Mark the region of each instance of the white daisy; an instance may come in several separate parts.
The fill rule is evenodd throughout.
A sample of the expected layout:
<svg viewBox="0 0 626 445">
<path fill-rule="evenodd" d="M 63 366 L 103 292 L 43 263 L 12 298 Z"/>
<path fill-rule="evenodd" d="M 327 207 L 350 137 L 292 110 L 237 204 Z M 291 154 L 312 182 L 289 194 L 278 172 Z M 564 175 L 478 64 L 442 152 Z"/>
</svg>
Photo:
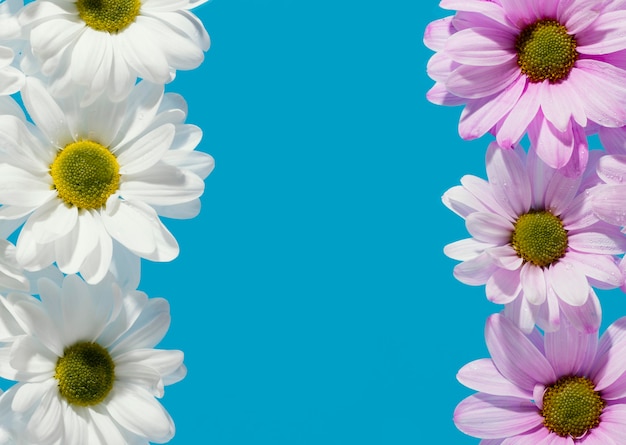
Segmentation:
<svg viewBox="0 0 626 445">
<path fill-rule="evenodd" d="M 86 103 L 105 91 L 112 100 L 121 100 L 130 92 L 138 77 L 160 84 L 172 81 L 176 70 L 191 70 L 200 65 L 210 45 L 210 39 L 202 23 L 190 10 L 202 4 L 207 0 L 36 0 L 20 10 L 19 19 L 30 42 L 32 53 L 40 63 L 41 72 L 52 79 L 55 94 L 62 94 L 71 84 L 78 84 L 87 88 Z"/>
<path fill-rule="evenodd" d="M 173 437 L 175 429 L 172 419 L 157 399 L 163 396 L 165 386 L 180 381 L 186 374 L 182 351 L 155 349 L 168 330 L 170 322 L 169 304 L 162 298 L 149 298 L 141 291 L 121 291 L 113 282 L 106 280 L 97 285 L 88 285 L 76 275 L 68 275 L 60 286 L 47 279 L 39 281 L 39 298 L 21 293 L 12 293 L 0 299 L 0 330 L 11 336 L 3 339 L 0 348 L 0 376 L 16 382 L 5 394 L 12 398 L 11 407 L 25 424 L 21 438 L 33 444 L 68 445 L 94 445 L 164 443 Z"/>
<path fill-rule="evenodd" d="M 214 163 L 210 155 L 194 150 L 203 136 L 199 127 L 183 123 L 186 117 L 186 103 L 179 95 L 163 92 L 163 87 L 143 81 L 134 88 L 127 101 L 112 102 L 104 95 L 86 108 L 80 108 L 76 96 L 54 100 L 40 80 L 28 78 L 22 93 L 24 104 L 36 126 L 12 114 L 0 115 L 0 220 L 24 223 L 16 242 L 16 258 L 25 269 L 31 271 L 41 270 L 55 262 L 64 274 L 80 273 L 89 283 L 98 283 L 110 268 L 115 249 L 126 249 L 138 257 L 154 261 L 170 261 L 178 255 L 179 248 L 175 239 L 162 223 L 159 216 L 182 219 L 195 217 L 200 209 L 200 197 L 204 190 L 204 180 L 212 170 Z"/>
</svg>

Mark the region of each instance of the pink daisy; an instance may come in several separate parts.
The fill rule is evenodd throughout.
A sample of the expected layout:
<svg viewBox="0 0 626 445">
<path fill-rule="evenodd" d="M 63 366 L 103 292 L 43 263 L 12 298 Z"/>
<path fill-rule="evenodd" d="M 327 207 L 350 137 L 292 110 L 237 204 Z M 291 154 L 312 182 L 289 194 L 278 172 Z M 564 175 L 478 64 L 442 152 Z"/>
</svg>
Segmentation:
<svg viewBox="0 0 626 445">
<path fill-rule="evenodd" d="M 582 171 L 587 161 L 585 127 L 592 122 L 604 127 L 619 127 L 626 124 L 626 99 L 625 66 L 626 33 L 622 32 L 626 14 L 623 1 L 573 0 L 441 0 L 440 7 L 459 11 L 455 15 L 434 21 L 427 26 L 424 37 L 424 45 L 436 52 L 429 61 L 427 69 L 429 75 L 436 83 L 426 95 L 431 102 L 442 105 L 465 105 L 459 123 L 459 135 L 465 139 L 474 139 L 492 131 L 501 146 L 510 148 L 527 132 L 540 157 L 553 168 L 564 168 L 568 175 L 576 175 Z"/>
<path fill-rule="evenodd" d="M 456 374 L 460 383 L 478 392 L 464 399 L 455 409 L 454 422 L 461 431 L 471 436 L 484 439 L 481 444 L 498 445 L 502 444 L 531 445 L 614 445 L 626 443 L 626 360 L 622 351 L 626 346 L 626 317 L 619 319 L 609 327 L 599 340 L 597 333 L 582 333 L 565 322 L 559 331 L 542 335 L 535 329 L 527 336 L 507 318 L 495 313 L 487 321 L 485 331 L 486 344 L 492 359 L 481 359 L 468 363 Z"/>
<path fill-rule="evenodd" d="M 442 198 L 444 205 L 466 220 L 466 227 L 471 237 L 447 245 L 444 249 L 445 255 L 462 262 L 454 267 L 454 277 L 468 285 L 486 285 L 486 298 L 495 303 L 505 305 L 505 312 L 526 332 L 530 332 L 536 324 L 546 331 L 557 330 L 563 314 L 579 329 L 590 332 L 598 329 L 600 321 L 600 307 L 593 288 L 612 289 L 622 285 L 624 278 L 617 264 L 619 255 L 626 251 L 626 239 L 617 227 L 599 220 L 594 214 L 587 193 L 580 183 L 592 181 L 587 173 L 574 177 L 567 176 L 545 164 L 532 148 L 527 155 L 518 145 L 514 150 L 502 149 L 494 142 L 488 148 L 486 158 L 487 181 L 471 175 L 463 176 L 461 184 L 446 191 Z"/>
</svg>

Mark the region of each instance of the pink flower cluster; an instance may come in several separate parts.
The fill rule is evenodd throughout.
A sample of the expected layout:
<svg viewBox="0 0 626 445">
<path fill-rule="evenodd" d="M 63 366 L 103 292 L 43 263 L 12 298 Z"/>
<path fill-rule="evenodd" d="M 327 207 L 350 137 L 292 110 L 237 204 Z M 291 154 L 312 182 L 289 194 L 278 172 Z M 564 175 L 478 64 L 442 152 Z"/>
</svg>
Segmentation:
<svg viewBox="0 0 626 445">
<path fill-rule="evenodd" d="M 464 433 L 483 439 L 480 445 L 614 445 L 626 443 L 626 323 L 626 317 L 617 320 L 600 336 L 602 308 L 595 289 L 626 289 L 626 64 L 626 0 L 441 0 L 440 6 L 455 13 L 427 25 L 423 43 L 435 53 L 428 62 L 427 73 L 435 81 L 426 98 L 436 104 L 462 107 L 458 129 L 464 141 L 488 135 L 493 138 L 486 151 L 486 180 L 469 174 L 442 196 L 444 205 L 464 219 L 469 237 L 446 245 L 443 253 L 459 262 L 453 272 L 456 279 L 468 285 L 485 287 L 486 298 L 504 308 L 487 319 L 485 337 L 491 358 L 471 362 L 458 371 L 458 381 L 478 392 L 459 403 L 454 414 L 455 425 Z M 603 146 L 598 150 L 589 150 L 589 137 L 596 136 Z"/>
</svg>

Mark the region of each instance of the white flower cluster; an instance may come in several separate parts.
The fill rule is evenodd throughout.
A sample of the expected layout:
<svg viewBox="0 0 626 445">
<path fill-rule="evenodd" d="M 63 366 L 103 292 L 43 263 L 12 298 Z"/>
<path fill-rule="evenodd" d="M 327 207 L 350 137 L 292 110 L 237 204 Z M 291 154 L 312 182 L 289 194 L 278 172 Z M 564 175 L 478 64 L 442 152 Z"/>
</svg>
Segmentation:
<svg viewBox="0 0 626 445">
<path fill-rule="evenodd" d="M 173 82 L 177 70 L 195 70 L 202 62 L 211 42 L 202 22 L 190 11 L 207 0 L 34 0 L 25 4 L 20 0 L 6 0 L 0 4 L 0 377 L 15 382 L 0 395 L 0 444 L 53 445 L 134 445 L 169 442 L 175 434 L 174 422 L 157 399 L 163 396 L 165 386 L 181 380 L 186 374 L 182 351 L 156 349 L 170 325 L 169 303 L 163 298 L 150 298 L 138 289 L 141 259 L 161 262 L 174 260 L 180 251 L 176 241 L 160 217 L 187 219 L 198 215 L 206 178 L 214 167 L 213 157 L 196 149 L 203 135 L 199 127 L 186 123 L 187 105 L 181 95 L 165 92 L 165 84 Z"/>
</svg>

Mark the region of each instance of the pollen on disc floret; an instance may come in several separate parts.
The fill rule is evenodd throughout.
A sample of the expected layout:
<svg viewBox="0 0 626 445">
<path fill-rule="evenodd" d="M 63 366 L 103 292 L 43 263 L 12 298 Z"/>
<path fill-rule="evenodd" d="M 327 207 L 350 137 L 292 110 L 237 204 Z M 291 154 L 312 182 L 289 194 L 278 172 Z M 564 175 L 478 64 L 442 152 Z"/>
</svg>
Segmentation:
<svg viewBox="0 0 626 445">
<path fill-rule="evenodd" d="M 119 164 L 116 158 L 107 148 L 96 142 L 88 140 L 81 140 L 68 145 L 58 153 L 50 168 L 50 172 L 53 182 L 53 188 L 57 190 L 58 195 L 68 206 L 75 206 L 81 209 L 95 209 L 104 206 L 107 200 L 119 187 L 120 176 L 119 171 Z"/>
<path fill-rule="evenodd" d="M 71 404 L 82 406 L 89 406 L 97 404 L 104 400 L 112 389 L 115 376 L 115 365 L 108 351 L 98 343 L 88 342 L 80 342 L 66 348 L 63 356 L 58 359 L 55 370 L 55 376 L 61 396 Z"/>
<path fill-rule="evenodd" d="M 91 28 L 100 31 L 115 33 L 122 31 L 134 22 L 135 18 L 139 15 L 141 4 L 139 0 L 78 0 L 76 4 L 80 18 Z"/>
</svg>

